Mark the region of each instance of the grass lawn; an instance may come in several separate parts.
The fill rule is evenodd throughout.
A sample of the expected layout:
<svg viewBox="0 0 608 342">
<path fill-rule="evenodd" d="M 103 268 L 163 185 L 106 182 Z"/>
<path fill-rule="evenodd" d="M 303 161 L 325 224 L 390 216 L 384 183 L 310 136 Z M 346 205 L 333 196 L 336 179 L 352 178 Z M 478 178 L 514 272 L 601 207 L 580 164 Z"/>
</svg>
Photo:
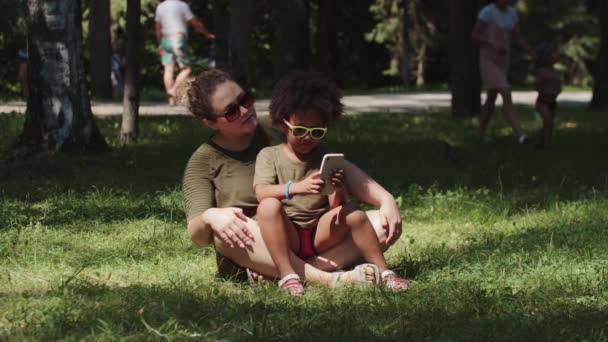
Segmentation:
<svg viewBox="0 0 608 342">
<path fill-rule="evenodd" d="M 387 254 L 390 265 L 411 277 L 416 286 L 407 293 L 393 294 L 378 288 L 353 288 L 332 290 L 310 285 L 304 298 L 289 298 L 273 285 L 252 285 L 216 279 L 214 250 L 194 248 L 186 236 L 180 184 L 185 161 L 210 132 L 185 117 L 146 117 L 142 119 L 140 144 L 122 148 L 118 144 L 119 118 L 100 119 L 99 124 L 114 150 L 103 156 L 44 156 L 25 161 L 10 161 L 6 152 L 21 129 L 23 117 L 13 114 L 0 114 L 0 340 L 75 340 L 162 339 L 249 340 L 421 340 L 543 340 L 608 341 L 608 114 L 562 108 L 558 118 L 555 147 L 547 152 L 516 144 L 498 114 L 493 127 L 498 142 L 480 147 L 475 140 L 476 120 L 453 122 L 445 112 L 425 115 L 381 114 L 347 116 L 327 134 L 332 145 L 386 186 L 396 196 L 404 217 L 405 234 Z M 452 163 L 444 158 L 444 140 L 460 148 L 461 161 Z M 519 108 L 527 130 L 538 128 L 540 121 L 528 108 Z"/>
</svg>

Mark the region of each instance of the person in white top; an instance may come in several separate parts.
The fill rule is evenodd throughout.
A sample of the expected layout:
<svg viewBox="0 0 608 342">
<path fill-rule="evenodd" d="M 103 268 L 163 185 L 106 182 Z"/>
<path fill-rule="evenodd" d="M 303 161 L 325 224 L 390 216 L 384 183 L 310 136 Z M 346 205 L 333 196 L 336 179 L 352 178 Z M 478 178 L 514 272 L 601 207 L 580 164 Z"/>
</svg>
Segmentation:
<svg viewBox="0 0 608 342">
<path fill-rule="evenodd" d="M 515 38 L 520 46 L 533 55 L 532 50 L 518 28 L 519 19 L 515 9 L 510 4 L 511 0 L 495 0 L 480 11 L 477 22 L 472 31 L 471 37 L 480 44 L 480 71 L 483 87 L 487 92 L 487 97 L 481 112 L 479 133 L 481 142 L 487 143 L 494 140 L 487 135 L 488 124 L 495 105 L 496 98 L 499 93 L 503 100 L 503 114 L 512 127 L 513 132 L 520 144 L 526 142 L 527 138 L 520 126 L 518 118 L 513 108 L 510 85 L 507 78 L 510 61 L 511 40 Z"/>
<path fill-rule="evenodd" d="M 191 72 L 187 43 L 188 26 L 191 26 L 195 31 L 209 39 L 215 39 L 215 37 L 198 18 L 194 16 L 188 4 L 180 0 L 165 0 L 160 3 L 156 9 L 155 18 L 155 28 L 159 52 L 164 69 L 163 78 L 164 85 L 167 93 L 170 105 L 175 105 L 175 91 L 181 83 L 187 79 Z M 174 72 L 176 62 L 181 70 L 174 80 Z"/>
</svg>

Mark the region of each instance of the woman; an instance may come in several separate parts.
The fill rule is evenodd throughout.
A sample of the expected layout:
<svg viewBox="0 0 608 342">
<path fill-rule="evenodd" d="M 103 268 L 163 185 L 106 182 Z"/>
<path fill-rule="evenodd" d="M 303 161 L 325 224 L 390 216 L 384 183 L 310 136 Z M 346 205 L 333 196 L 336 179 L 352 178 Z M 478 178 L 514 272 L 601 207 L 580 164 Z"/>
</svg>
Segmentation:
<svg viewBox="0 0 608 342">
<path fill-rule="evenodd" d="M 488 124 L 495 105 L 496 98 L 499 93 L 503 100 L 503 114 L 512 127 L 513 132 L 519 143 L 524 143 L 528 138 L 523 132 L 516 114 L 513 109 L 511 90 L 507 77 L 510 61 L 511 39 L 515 38 L 523 48 L 532 54 L 533 52 L 519 30 L 518 25 L 519 18 L 514 8 L 509 5 L 510 0 L 495 0 L 480 11 L 477 22 L 472 30 L 472 38 L 480 43 L 480 70 L 483 86 L 487 91 L 487 97 L 481 112 L 479 133 L 481 141 L 485 143 L 492 142 L 492 138 L 487 135 Z"/>
<path fill-rule="evenodd" d="M 278 273 L 265 245 L 256 222 L 250 218 L 256 213 L 257 202 L 253 186 L 254 165 L 257 154 L 263 147 L 279 143 L 278 135 L 259 125 L 251 94 L 245 91 L 225 72 L 216 69 L 202 73 L 193 80 L 188 91 L 188 103 L 192 113 L 199 122 L 215 131 L 214 135 L 193 154 L 186 167 L 183 180 L 184 201 L 190 239 L 200 247 L 214 242 L 217 255 L 227 258 L 242 267 L 246 267 L 266 276 L 277 277 Z M 362 257 L 349 235 L 343 242 L 320 255 L 313 256 L 304 261 L 291 252 L 290 258 L 296 272 L 305 280 L 334 287 L 338 278 L 341 284 L 377 281 L 372 274 L 356 269 L 346 273 L 340 272 L 328 273 L 350 265 Z M 357 185 L 353 194 L 358 199 L 380 207 L 377 211 L 368 212 L 384 250 L 398 239 L 401 233 L 401 217 L 393 196 L 353 164 L 347 164 L 346 169 L 350 176 L 348 182 Z"/>
</svg>

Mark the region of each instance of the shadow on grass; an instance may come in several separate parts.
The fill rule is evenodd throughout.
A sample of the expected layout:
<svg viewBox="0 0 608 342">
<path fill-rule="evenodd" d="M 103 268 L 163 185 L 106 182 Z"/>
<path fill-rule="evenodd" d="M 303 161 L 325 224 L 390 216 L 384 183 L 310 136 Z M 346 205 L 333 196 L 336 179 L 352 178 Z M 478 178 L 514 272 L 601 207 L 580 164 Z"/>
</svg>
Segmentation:
<svg viewBox="0 0 608 342">
<path fill-rule="evenodd" d="M 608 147 L 605 120 L 598 114 L 575 112 L 559 118 L 555 149 L 548 151 L 537 151 L 531 146 L 519 146 L 507 135 L 498 137 L 497 143 L 490 146 L 480 146 L 475 142 L 475 120 L 455 122 L 443 114 L 410 115 L 390 114 L 372 114 L 346 117 L 331 128 L 328 140 L 331 146 L 345 154 L 395 195 L 406 194 L 409 187 L 414 184 L 440 192 L 456 189 L 487 189 L 506 197 L 519 193 L 513 207 L 523 208 L 558 198 L 562 200 L 575 199 L 597 190 L 608 191 L 608 174 L 599 170 L 608 170 L 608 160 L 599 157 Z M 134 146 L 118 147 L 119 118 L 99 119 L 100 128 L 114 147 L 112 152 L 99 156 L 44 156 L 24 161 L 0 160 L 0 199 L 22 203 L 2 215 L 6 218 L 14 214 L 25 218 L 45 216 L 54 225 L 81 219 L 86 226 L 87 219 L 111 222 L 151 215 L 180 220 L 181 216 L 174 214 L 181 209 L 180 185 L 184 167 L 190 155 L 211 133 L 187 117 L 142 117 L 140 142 Z M 457 162 L 444 159 L 444 145 L 446 141 L 460 147 L 462 159 Z M 77 202 L 59 204 L 62 196 L 69 194 L 76 198 L 83 198 L 101 192 L 99 203 Z M 20 116 L 4 115 L 9 136 L 18 134 Z M 56 213 L 31 206 L 49 199 L 55 202 Z M 161 206 L 158 197 L 172 196 L 172 204 Z M 529 113 L 523 119 L 530 126 L 539 122 Z M 3 143 L 11 140 L 5 137 Z"/>
<path fill-rule="evenodd" d="M 273 287 L 245 287 L 235 294 L 235 285 L 210 283 L 194 287 L 190 284 L 167 286 L 136 285 L 124 287 L 111 287 L 78 280 L 56 291 L 51 291 L 43 296 L 62 303 L 46 310 L 45 314 L 29 319 L 39 319 L 35 323 L 12 331 L 14 336 L 43 336 L 47 338 L 82 338 L 88 335 L 148 339 L 161 337 L 236 340 L 282 340 L 288 338 L 310 341 L 327 340 L 416 340 L 434 338 L 457 340 L 528 340 L 583 339 L 600 333 L 599 328 L 607 318 L 605 312 L 584 305 L 543 302 L 530 304 L 525 296 L 514 296 L 506 299 L 498 295 L 456 285 L 452 288 L 435 288 L 401 294 L 394 294 L 375 289 L 332 291 L 316 288 L 311 290 L 310 298 L 288 298 Z M 429 301 L 441 301 L 445 304 L 426 307 Z M 32 303 L 36 296 L 23 295 L 24 299 L 29 297 Z M 24 305 L 22 310 L 29 310 L 28 305 Z"/>
</svg>

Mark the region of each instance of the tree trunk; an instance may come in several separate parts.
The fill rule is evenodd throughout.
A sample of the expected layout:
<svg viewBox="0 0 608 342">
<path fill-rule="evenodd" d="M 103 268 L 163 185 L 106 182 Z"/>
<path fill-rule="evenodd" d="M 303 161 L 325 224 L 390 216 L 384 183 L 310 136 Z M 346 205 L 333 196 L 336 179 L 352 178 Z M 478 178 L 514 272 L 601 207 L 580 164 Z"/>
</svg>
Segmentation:
<svg viewBox="0 0 608 342">
<path fill-rule="evenodd" d="M 284 76 L 287 72 L 294 70 L 308 70 L 310 50 L 309 45 L 309 10 L 308 1 L 304 0 L 292 0 L 288 1 L 280 0 L 274 0 L 275 42 L 273 47 L 274 61 L 274 73 L 275 79 L 279 79 Z"/>
<path fill-rule="evenodd" d="M 106 99 L 111 99 L 112 95 L 111 70 L 111 54 L 110 11 L 110 0 L 90 0 L 89 27 L 88 47 L 89 53 L 91 84 L 91 93 L 95 96 Z"/>
<path fill-rule="evenodd" d="M 470 37 L 472 29 L 476 22 L 478 9 L 478 1 L 470 1 L 450 0 L 450 49 L 451 71 L 451 91 L 452 95 L 451 104 L 451 109 L 453 117 L 458 118 L 463 118 L 469 116 L 477 116 L 480 112 L 481 102 L 480 97 L 481 85 L 479 71 L 479 54 L 477 46 Z"/>
<path fill-rule="evenodd" d="M 141 43 L 142 41 L 140 17 L 141 13 L 141 4 L 140 0 L 127 0 L 126 29 L 127 38 L 126 51 L 126 57 L 125 80 L 123 98 L 123 109 L 120 136 L 120 140 L 122 144 L 131 144 L 137 142 L 138 136 L 139 102 L 139 89 L 138 84 L 139 62 L 139 57 L 141 53 Z"/>
<path fill-rule="evenodd" d="M 427 44 L 426 42 L 422 42 L 422 44 L 418 52 L 417 59 L 416 80 L 416 84 L 417 86 L 421 86 L 425 84 L 425 72 L 426 60 Z"/>
<path fill-rule="evenodd" d="M 608 3 L 605 1 L 600 1 L 598 5 L 599 9 L 598 13 L 600 21 L 600 48 L 597 59 L 593 76 L 593 95 L 590 105 L 590 109 L 599 111 L 608 109 Z"/>
<path fill-rule="evenodd" d="M 228 70 L 230 65 L 229 50 L 229 22 L 230 18 L 229 13 L 229 0 L 213 0 L 213 6 L 214 34 L 216 37 L 213 43 L 215 46 L 215 57 L 216 67 L 224 70 Z"/>
<path fill-rule="evenodd" d="M 340 62 L 339 46 L 337 34 L 337 29 L 335 24 L 336 18 L 336 0 L 318 0 L 317 40 L 316 53 L 317 67 L 322 74 L 329 78 L 334 80 L 341 86 L 344 81 L 344 76 Z"/>
<path fill-rule="evenodd" d="M 251 47 L 253 27 L 254 5 L 254 0 L 230 0 L 230 41 L 229 45 L 231 68 L 237 81 L 244 87 L 249 88 L 252 86 L 251 61 Z"/>
<path fill-rule="evenodd" d="M 402 18 L 401 23 L 401 45 L 402 53 L 401 70 L 401 74 L 402 82 L 403 86 L 407 88 L 409 85 L 409 70 L 410 62 L 409 39 L 409 26 L 410 26 L 408 14 L 409 15 L 408 7 L 409 5 L 409 0 L 401 0 L 400 4 L 402 12 L 401 14 Z"/>
<path fill-rule="evenodd" d="M 24 128 L 18 139 L 16 153 L 19 157 L 42 151 L 56 152 L 61 151 L 85 151 L 98 152 L 108 150 L 107 146 L 97 127 L 92 114 L 88 92 L 85 85 L 85 75 L 83 63 L 83 52 L 81 18 L 81 2 L 73 0 L 27 0 L 27 23 L 29 60 L 28 81 L 29 93 Z"/>
</svg>

